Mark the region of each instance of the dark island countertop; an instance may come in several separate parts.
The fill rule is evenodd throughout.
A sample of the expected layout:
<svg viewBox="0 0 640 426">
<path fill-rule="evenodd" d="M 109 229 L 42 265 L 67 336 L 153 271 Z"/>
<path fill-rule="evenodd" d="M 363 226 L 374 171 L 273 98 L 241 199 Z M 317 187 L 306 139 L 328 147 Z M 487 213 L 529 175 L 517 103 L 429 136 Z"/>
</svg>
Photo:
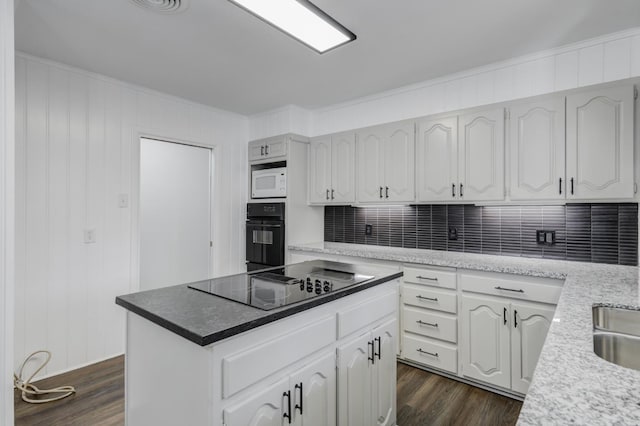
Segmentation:
<svg viewBox="0 0 640 426">
<path fill-rule="evenodd" d="M 401 277 L 403 272 L 391 268 L 373 265 L 357 265 L 325 261 L 311 261 L 315 266 L 340 269 L 346 271 L 374 277 L 359 284 L 293 304 L 267 311 L 190 288 L 189 283 L 135 293 L 116 297 L 116 304 L 199 345 L 204 346 L 332 301 Z M 212 280 L 236 280 L 254 272 L 224 277 L 216 278 Z"/>
</svg>

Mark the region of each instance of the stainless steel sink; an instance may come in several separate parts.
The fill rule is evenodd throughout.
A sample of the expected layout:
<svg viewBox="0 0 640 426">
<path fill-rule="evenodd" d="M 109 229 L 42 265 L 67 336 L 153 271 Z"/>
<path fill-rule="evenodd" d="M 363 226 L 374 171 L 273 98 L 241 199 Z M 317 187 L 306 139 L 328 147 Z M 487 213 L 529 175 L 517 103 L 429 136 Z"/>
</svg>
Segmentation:
<svg viewBox="0 0 640 426">
<path fill-rule="evenodd" d="M 593 323 L 594 331 L 593 335 L 594 347 L 594 352 L 600 357 L 608 361 L 624 367 L 640 370 L 640 311 L 628 309 L 602 306 L 594 306 L 592 311 L 593 315 Z"/>
</svg>

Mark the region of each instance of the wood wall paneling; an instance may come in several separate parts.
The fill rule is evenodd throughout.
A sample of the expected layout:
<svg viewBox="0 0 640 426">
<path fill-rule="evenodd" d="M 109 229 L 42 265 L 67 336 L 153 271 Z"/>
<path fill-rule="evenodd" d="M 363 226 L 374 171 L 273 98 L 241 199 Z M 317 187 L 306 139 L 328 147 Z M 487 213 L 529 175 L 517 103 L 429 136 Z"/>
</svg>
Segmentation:
<svg viewBox="0 0 640 426">
<path fill-rule="evenodd" d="M 135 263 L 137 259 L 137 188 L 139 134 L 213 147 L 215 159 L 214 218 L 214 275 L 222 275 L 240 271 L 244 265 L 244 205 L 246 201 L 246 143 L 248 139 L 248 121 L 245 117 L 196 104 L 80 70 L 19 53 L 16 59 L 17 157 L 17 281 L 14 362 L 17 366 L 31 352 L 40 349 L 52 350 L 53 357 L 44 374 L 48 376 L 116 355 L 124 351 L 125 312 L 113 303 L 116 296 L 137 290 Z M 96 244 L 84 244 L 84 229 L 96 229 Z M 129 208 L 118 208 L 118 194 L 129 194 Z"/>
</svg>

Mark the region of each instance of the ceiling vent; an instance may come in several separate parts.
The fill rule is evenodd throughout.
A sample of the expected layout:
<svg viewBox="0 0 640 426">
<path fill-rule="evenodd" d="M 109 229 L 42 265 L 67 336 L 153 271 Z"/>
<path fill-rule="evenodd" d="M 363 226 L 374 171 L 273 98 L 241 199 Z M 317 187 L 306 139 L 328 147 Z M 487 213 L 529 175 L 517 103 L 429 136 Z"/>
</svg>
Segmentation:
<svg viewBox="0 0 640 426">
<path fill-rule="evenodd" d="M 135 4 L 145 9 L 165 14 L 176 13 L 180 12 L 184 10 L 188 7 L 188 0 L 130 0 Z"/>
</svg>

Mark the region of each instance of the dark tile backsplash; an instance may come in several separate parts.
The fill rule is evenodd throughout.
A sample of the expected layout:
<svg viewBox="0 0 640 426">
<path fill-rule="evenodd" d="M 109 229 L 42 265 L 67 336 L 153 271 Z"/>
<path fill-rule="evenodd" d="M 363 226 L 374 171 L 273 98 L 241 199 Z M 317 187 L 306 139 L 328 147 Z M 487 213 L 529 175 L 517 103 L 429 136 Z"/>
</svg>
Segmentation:
<svg viewBox="0 0 640 426">
<path fill-rule="evenodd" d="M 618 204 L 569 204 L 565 206 L 492 206 L 457 205 L 421 205 L 398 207 L 369 207 L 329 206 L 325 207 L 324 241 L 490 254 L 594 262 L 637 266 L 638 262 L 638 203 L 622 203 Z M 555 230 L 555 245 L 538 244 L 536 240 L 536 230 Z M 449 228 L 456 228 L 457 240 L 449 239 Z M 365 224 L 372 224 L 372 235 L 365 235 Z"/>
</svg>

